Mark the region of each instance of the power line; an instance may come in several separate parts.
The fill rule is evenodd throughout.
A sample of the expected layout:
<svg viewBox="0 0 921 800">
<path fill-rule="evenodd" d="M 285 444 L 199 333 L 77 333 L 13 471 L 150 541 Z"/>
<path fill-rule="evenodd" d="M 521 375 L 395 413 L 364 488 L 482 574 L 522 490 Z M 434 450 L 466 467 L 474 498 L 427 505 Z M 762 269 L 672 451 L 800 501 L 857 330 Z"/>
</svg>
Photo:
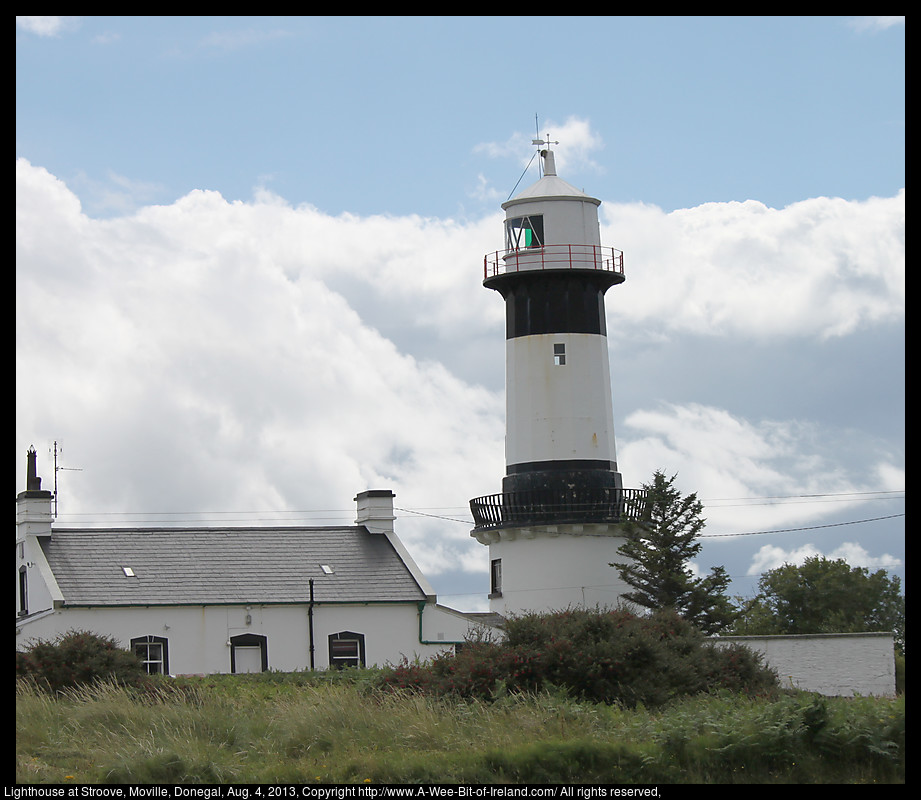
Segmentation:
<svg viewBox="0 0 921 800">
<path fill-rule="evenodd" d="M 285 509 L 281 510 L 240 510 L 228 511 L 218 510 L 196 511 L 191 510 L 158 512 L 154 511 L 140 512 L 121 511 L 105 512 L 75 512 L 67 514 L 66 517 L 111 516 L 136 517 L 156 517 L 184 515 L 214 516 L 266 514 L 281 515 L 299 515 L 332 514 L 337 516 L 324 519 L 342 518 L 354 515 L 354 509 Z M 904 494 L 904 490 L 881 490 L 874 491 L 827 493 L 717 498 L 701 500 L 702 503 L 766 500 L 801 500 L 827 502 L 850 502 L 871 499 L 905 499 L 889 497 L 866 497 L 870 495 L 885 495 Z M 461 520 L 448 516 L 425 512 L 437 510 L 467 510 L 466 506 L 437 506 L 418 509 L 394 508 L 404 513 L 441 519 L 468 524 L 470 520 Z M 725 508 L 731 506 L 711 506 L 711 508 Z M 742 506 L 748 505 L 760 505 L 757 503 L 746 503 Z M 768 505 L 779 505 L 782 503 L 764 503 Z M 832 498 L 827 501 L 820 498 Z"/>
<path fill-rule="evenodd" d="M 782 499 L 797 498 L 813 498 L 836 497 L 860 495 L 895 494 L 904 494 L 904 489 L 900 490 L 886 490 L 856 491 L 832 493 L 799 494 L 785 495 L 763 496 L 720 498 L 712 498 L 700 501 L 707 502 L 745 500 L 749 499 L 754 500 Z"/>
<path fill-rule="evenodd" d="M 408 509 L 394 507 L 394 511 L 400 511 L 418 516 L 422 516 L 432 518 L 461 523 L 467 525 L 473 524 L 472 520 L 463 519 L 463 520 L 445 516 L 425 513 L 419 511 Z"/>
<path fill-rule="evenodd" d="M 699 538 L 719 538 L 758 535 L 766 535 L 824 529 L 904 517 L 904 513 L 826 524 L 784 529 L 714 534 L 700 534 Z M 67 516 L 83 516 L 162 516 L 176 514 L 251 514 L 267 512 L 117 512 L 75 513 Z M 302 514 L 335 513 L 338 516 L 324 517 L 311 517 L 308 522 L 333 521 L 352 518 L 354 511 L 339 509 L 273 512 L 280 514 Z M 468 526 L 473 524 L 472 520 L 460 519 L 447 516 L 427 513 L 417 510 L 395 507 L 394 510 L 413 515 L 463 524 Z M 258 522 L 297 523 L 298 519 L 271 517 L 242 517 L 237 519 L 225 519 L 224 522 L 244 522 L 252 524 Z M 164 521 L 174 524 L 182 522 L 191 522 L 200 524 L 207 521 L 202 519 L 173 519 Z"/>
<path fill-rule="evenodd" d="M 759 535 L 801 531 L 835 527 L 877 521 L 899 517 L 905 517 L 904 513 L 885 516 L 821 525 L 810 526 L 795 528 L 760 531 L 718 534 L 700 534 L 700 538 L 711 538 L 737 536 Z"/>
<path fill-rule="evenodd" d="M 904 493 L 901 497 L 887 496 L 866 496 L 877 493 L 858 493 L 865 496 L 833 496 L 813 495 L 792 496 L 780 502 L 767 499 L 763 502 L 748 502 L 730 503 L 724 500 L 722 504 L 712 505 L 719 502 L 721 501 L 701 501 L 708 510 L 716 510 L 726 508 L 791 505 L 825 503 L 837 503 L 904 500 Z"/>
</svg>

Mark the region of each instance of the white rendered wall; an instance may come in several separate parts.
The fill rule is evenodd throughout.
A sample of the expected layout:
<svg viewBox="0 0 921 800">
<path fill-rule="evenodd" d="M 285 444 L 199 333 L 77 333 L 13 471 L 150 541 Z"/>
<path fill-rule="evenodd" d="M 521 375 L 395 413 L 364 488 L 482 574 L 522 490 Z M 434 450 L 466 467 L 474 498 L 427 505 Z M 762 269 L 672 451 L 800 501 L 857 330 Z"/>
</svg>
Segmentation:
<svg viewBox="0 0 921 800">
<path fill-rule="evenodd" d="M 16 587 L 16 609 L 20 611 L 19 578 L 19 569 L 25 565 L 27 585 L 27 611 L 32 614 L 51 609 L 55 600 L 60 600 L 60 594 L 41 547 L 38 537 L 26 534 L 22 539 L 18 539 L 16 543 L 17 560 L 16 565 L 17 576 Z"/>
<path fill-rule="evenodd" d="M 85 630 L 114 637 L 127 649 L 132 638 L 147 635 L 166 637 L 169 642 L 169 667 L 172 675 L 230 673 L 230 637 L 242 634 L 267 636 L 268 668 L 279 672 L 309 669 L 309 631 L 306 605 L 203 606 L 119 608 L 68 608 L 17 623 L 16 649 L 25 649 L 31 639 L 51 639 L 69 630 Z M 428 603 L 423 614 L 422 636 L 431 636 L 432 644 L 421 643 L 418 607 L 414 604 L 372 604 L 365 605 L 316 605 L 314 609 L 314 660 L 316 669 L 328 668 L 328 635 L 348 630 L 365 635 L 366 666 L 397 663 L 404 657 L 425 659 L 451 648 L 451 641 L 462 641 L 467 622 Z"/>
<path fill-rule="evenodd" d="M 606 337 L 598 334 L 561 334 L 524 335 L 507 340 L 507 408 L 506 463 L 510 465 L 535 461 L 585 459 L 616 461 L 610 374 Z M 554 360 L 554 343 L 565 344 L 565 365 L 557 365 Z"/>
<path fill-rule="evenodd" d="M 490 545 L 490 559 L 502 559 L 502 596 L 490 598 L 490 610 L 502 614 L 512 614 L 561 610 L 570 607 L 616 607 L 621 604 L 620 596 L 631 589 L 621 579 L 616 569 L 607 564 L 625 560 L 616 552 L 625 540 L 621 537 L 606 535 L 537 534 L 531 539 L 527 531 L 506 530 L 502 531 L 501 538 Z M 613 529 L 618 526 L 592 526 Z"/>
<path fill-rule="evenodd" d="M 714 640 L 717 644 L 740 643 L 763 655 L 765 662 L 776 670 L 782 686 L 820 693 L 827 696 L 895 696 L 895 671 L 893 633 L 853 633 L 812 635 L 720 637 Z"/>
</svg>

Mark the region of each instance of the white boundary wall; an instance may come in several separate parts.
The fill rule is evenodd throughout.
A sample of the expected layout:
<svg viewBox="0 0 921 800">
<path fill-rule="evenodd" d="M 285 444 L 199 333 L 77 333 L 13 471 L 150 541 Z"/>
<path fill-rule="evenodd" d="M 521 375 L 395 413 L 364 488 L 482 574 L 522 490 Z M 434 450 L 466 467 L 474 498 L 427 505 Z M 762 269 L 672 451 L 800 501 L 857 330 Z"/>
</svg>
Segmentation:
<svg viewBox="0 0 921 800">
<path fill-rule="evenodd" d="M 732 643 L 742 644 L 763 655 L 765 663 L 776 670 L 782 686 L 815 692 L 828 696 L 895 696 L 895 667 L 893 637 L 891 632 L 874 633 L 755 636 L 727 636 L 714 639 L 717 644 Z"/>
</svg>

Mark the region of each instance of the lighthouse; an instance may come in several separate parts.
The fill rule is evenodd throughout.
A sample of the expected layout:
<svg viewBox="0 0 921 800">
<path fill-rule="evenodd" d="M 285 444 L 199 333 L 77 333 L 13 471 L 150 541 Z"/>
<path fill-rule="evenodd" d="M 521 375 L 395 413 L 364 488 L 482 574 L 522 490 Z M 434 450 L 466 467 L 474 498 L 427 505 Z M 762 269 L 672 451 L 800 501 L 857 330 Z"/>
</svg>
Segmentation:
<svg viewBox="0 0 921 800">
<path fill-rule="evenodd" d="M 504 298 L 506 313 L 506 472 L 500 492 L 469 501 L 475 527 L 470 534 L 490 549 L 490 610 L 502 614 L 555 610 L 573 606 L 614 606 L 628 588 L 609 564 L 622 560 L 617 551 L 624 538 L 624 523 L 642 516 L 645 492 L 624 487 L 617 463 L 604 298 L 607 290 L 625 282 L 623 252 L 601 244 L 598 211 L 600 202 L 558 177 L 551 142 L 538 140 L 544 175 L 531 186 L 505 203 L 505 248 L 484 256 L 483 284 Z"/>
</svg>

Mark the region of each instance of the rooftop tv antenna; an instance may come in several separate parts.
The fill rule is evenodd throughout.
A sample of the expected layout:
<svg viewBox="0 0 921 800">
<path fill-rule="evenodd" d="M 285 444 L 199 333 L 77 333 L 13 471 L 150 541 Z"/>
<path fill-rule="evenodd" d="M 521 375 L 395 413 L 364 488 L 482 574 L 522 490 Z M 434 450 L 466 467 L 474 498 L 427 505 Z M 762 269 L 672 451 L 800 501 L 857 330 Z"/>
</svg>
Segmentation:
<svg viewBox="0 0 921 800">
<path fill-rule="evenodd" d="M 57 474 L 59 470 L 76 471 L 83 471 L 82 468 L 69 468 L 58 465 L 58 452 L 63 453 L 63 449 L 59 445 L 56 439 L 53 444 L 54 468 L 54 481 L 53 504 L 53 518 L 56 518 L 58 514 L 58 502 L 59 494 L 58 489 Z"/>
</svg>

